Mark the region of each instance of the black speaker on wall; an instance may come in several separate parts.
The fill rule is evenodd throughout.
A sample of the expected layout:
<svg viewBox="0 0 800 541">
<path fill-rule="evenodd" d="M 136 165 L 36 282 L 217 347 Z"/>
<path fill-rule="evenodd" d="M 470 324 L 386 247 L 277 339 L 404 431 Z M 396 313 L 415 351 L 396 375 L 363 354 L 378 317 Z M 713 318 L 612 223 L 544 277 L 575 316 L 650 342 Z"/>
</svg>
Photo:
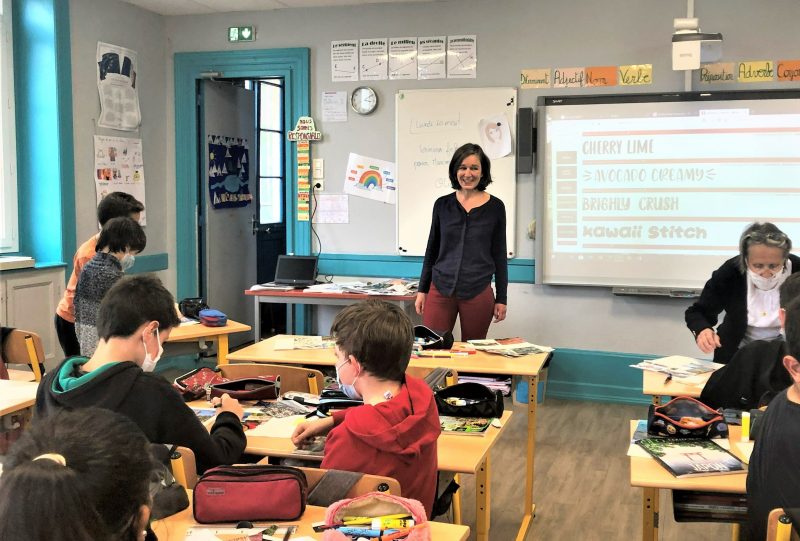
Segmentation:
<svg viewBox="0 0 800 541">
<path fill-rule="evenodd" d="M 533 169 L 535 145 L 535 131 L 533 120 L 534 117 L 532 108 L 520 108 L 518 111 L 517 128 L 517 150 L 516 173 L 532 173 Z"/>
</svg>

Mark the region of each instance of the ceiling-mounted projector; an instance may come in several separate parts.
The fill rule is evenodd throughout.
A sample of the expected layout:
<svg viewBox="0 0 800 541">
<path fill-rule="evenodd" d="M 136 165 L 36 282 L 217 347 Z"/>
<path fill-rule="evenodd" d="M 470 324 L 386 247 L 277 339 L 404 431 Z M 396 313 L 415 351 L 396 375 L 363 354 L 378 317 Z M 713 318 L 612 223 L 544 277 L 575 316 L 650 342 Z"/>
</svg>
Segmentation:
<svg viewBox="0 0 800 541">
<path fill-rule="evenodd" d="M 698 19 L 694 18 L 674 19 L 674 33 L 672 37 L 673 53 L 673 70 L 688 70 L 699 69 L 701 62 L 715 62 L 722 58 L 722 44 L 723 38 L 721 33 L 702 33 L 698 26 Z"/>
</svg>

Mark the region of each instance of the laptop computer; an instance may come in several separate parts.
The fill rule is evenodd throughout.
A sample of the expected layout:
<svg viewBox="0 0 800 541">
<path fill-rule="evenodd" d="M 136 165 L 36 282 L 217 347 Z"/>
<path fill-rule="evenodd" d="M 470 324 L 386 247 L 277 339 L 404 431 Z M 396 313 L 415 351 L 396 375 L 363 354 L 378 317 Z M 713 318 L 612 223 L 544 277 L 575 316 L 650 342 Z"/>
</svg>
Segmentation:
<svg viewBox="0 0 800 541">
<path fill-rule="evenodd" d="M 279 255 L 276 268 L 274 284 L 279 285 L 286 285 L 296 287 L 305 287 L 313 285 L 316 283 L 318 260 L 318 256 L 309 256 Z"/>
</svg>

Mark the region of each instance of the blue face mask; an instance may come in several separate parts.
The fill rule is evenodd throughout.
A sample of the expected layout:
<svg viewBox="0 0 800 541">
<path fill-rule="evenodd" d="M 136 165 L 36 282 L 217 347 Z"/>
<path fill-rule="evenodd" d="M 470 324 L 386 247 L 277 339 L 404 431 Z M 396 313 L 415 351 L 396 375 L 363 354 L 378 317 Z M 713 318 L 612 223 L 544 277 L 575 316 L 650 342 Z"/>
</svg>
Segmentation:
<svg viewBox="0 0 800 541">
<path fill-rule="evenodd" d="M 131 268 L 132 268 L 135 262 L 135 256 L 131 254 L 126 253 L 123 257 L 120 263 L 122 268 L 123 272 L 125 272 Z"/>
<path fill-rule="evenodd" d="M 335 366 L 336 374 L 336 381 L 343 393 L 349 398 L 353 400 L 362 400 L 363 398 L 354 387 L 355 383 L 359 377 L 357 375 L 351 384 L 346 385 L 341 382 L 339 372 L 339 367 L 351 361 L 347 360 L 339 365 Z"/>
</svg>

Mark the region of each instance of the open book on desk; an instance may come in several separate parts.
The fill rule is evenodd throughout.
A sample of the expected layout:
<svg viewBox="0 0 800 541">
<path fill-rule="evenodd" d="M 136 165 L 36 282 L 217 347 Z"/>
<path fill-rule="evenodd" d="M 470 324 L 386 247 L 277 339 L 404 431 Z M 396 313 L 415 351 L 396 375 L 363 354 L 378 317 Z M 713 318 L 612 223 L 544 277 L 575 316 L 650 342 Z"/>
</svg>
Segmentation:
<svg viewBox="0 0 800 541">
<path fill-rule="evenodd" d="M 706 374 L 715 371 L 724 365 L 710 361 L 675 355 L 651 360 L 644 360 L 634 365 L 630 365 L 631 367 L 643 370 L 658 372 L 666 375 L 674 381 L 686 384 L 704 384 L 707 378 Z"/>
</svg>

